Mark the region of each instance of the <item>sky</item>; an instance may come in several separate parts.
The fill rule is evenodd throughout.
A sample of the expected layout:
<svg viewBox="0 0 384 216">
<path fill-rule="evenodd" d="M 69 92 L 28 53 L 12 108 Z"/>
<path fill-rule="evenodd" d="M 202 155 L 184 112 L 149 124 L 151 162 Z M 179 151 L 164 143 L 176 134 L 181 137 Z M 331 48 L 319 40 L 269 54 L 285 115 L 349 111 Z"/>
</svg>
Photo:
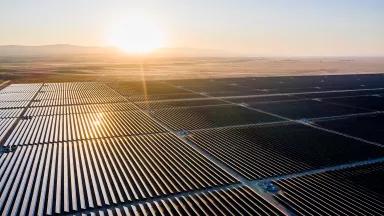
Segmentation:
<svg viewBox="0 0 384 216">
<path fill-rule="evenodd" d="M 384 0 L 188 0 L 142 0 L 138 1 L 126 0 L 0 0 L 0 45 L 14 44 L 21 45 L 68 44 L 91 46 L 109 46 L 108 40 L 111 28 L 131 14 L 142 14 L 152 20 L 165 35 L 164 47 L 187 48 L 221 50 L 229 53 L 249 55 L 280 56 L 290 55 L 295 56 L 384 56 Z"/>
</svg>

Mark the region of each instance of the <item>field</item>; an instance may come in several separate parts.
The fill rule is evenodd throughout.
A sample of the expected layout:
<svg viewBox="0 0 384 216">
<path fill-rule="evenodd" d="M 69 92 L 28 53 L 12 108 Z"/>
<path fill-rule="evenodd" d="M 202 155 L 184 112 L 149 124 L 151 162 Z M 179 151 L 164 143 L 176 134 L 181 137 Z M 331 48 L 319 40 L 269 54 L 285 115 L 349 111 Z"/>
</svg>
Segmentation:
<svg viewBox="0 0 384 216">
<path fill-rule="evenodd" d="M 125 80 L 125 81 L 146 79 L 147 80 L 182 79 L 199 78 L 203 79 L 212 78 L 277 76 L 288 75 L 294 76 L 309 75 L 326 75 L 368 73 L 380 73 L 384 71 L 384 58 L 352 58 L 329 58 L 258 58 L 159 58 L 131 58 L 119 56 L 76 55 L 76 58 L 71 56 L 43 57 L 0 57 L 0 79 L 7 80 L 12 80 L 15 82 L 43 82 L 76 81 Z"/>
</svg>

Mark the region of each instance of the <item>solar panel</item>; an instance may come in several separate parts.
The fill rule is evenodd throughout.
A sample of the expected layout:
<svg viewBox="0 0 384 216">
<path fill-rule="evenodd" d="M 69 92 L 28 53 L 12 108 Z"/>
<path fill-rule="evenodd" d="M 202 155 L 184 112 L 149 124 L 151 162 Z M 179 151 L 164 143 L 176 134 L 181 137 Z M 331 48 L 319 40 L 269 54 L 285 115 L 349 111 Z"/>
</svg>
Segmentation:
<svg viewBox="0 0 384 216">
<path fill-rule="evenodd" d="M 58 115 L 76 114 L 87 113 L 94 113 L 107 112 L 124 111 L 137 110 L 136 106 L 135 106 L 131 103 L 107 103 L 105 104 L 89 104 L 79 105 L 57 106 L 53 106 L 35 107 L 31 107 L 26 110 L 25 115 L 26 116 L 37 116 Z"/>
<path fill-rule="evenodd" d="M 192 132 L 188 139 L 226 164 L 231 167 L 244 176 L 249 179 L 258 179 L 301 172 L 312 169 L 318 169 L 323 167 L 336 165 L 350 162 L 375 158 L 379 158 L 384 156 L 384 149 L 379 147 L 306 126 L 298 124 L 284 124 L 272 126 L 234 127 L 225 129 L 200 130 Z"/>
<path fill-rule="evenodd" d="M 384 115 L 380 114 L 376 114 L 374 115 L 354 116 L 346 118 L 340 118 L 320 120 L 315 123 L 327 129 L 329 129 L 347 134 L 356 137 L 383 144 L 384 146 L 384 126 L 383 128 L 384 120 Z"/>
<path fill-rule="evenodd" d="M 125 206 L 100 210 L 89 211 L 88 213 L 99 215 L 181 215 L 285 215 L 280 210 L 266 201 L 251 189 L 246 187 L 224 190 L 216 190 L 209 192 L 200 193 L 195 195 L 190 195 L 164 199 L 132 205 Z"/>
<path fill-rule="evenodd" d="M 31 100 L 35 93 L 2 93 L 4 94 L 0 94 L 0 102 L 15 101 L 20 101 Z"/>
<path fill-rule="evenodd" d="M 34 116 L 31 118 L 21 120 L 15 128 L 5 144 L 6 146 L 35 144 L 68 141 L 118 136 L 148 134 L 165 132 L 165 130 L 146 115 L 139 111 L 125 111 L 123 112 L 95 113 L 89 113 L 66 115 L 40 116 Z"/>
<path fill-rule="evenodd" d="M 0 90 L 0 215 L 83 215 L 288 215 L 384 215 L 383 167 L 384 159 L 383 103 L 384 75 L 365 75 L 258 77 L 148 81 L 39 83 L 33 84 L 12 84 Z"/>
<path fill-rule="evenodd" d="M 293 119 L 300 119 L 317 118 L 322 117 L 344 115 L 368 112 L 365 110 L 353 107 L 345 106 L 334 104 L 332 104 L 320 101 L 312 100 L 301 100 L 299 101 L 287 101 L 271 103 L 258 103 L 256 104 L 248 103 L 251 107 L 259 109 L 270 113 L 277 114 L 281 116 Z"/>
<path fill-rule="evenodd" d="M 353 107 L 361 108 L 373 111 L 383 111 L 384 109 L 384 98 L 380 95 L 374 95 L 376 94 L 369 96 L 349 97 L 344 98 L 326 99 L 323 101 L 347 105 Z"/>
<path fill-rule="evenodd" d="M 24 93 L 22 94 L 29 93 L 35 93 L 41 88 L 42 84 L 12 84 L 0 90 L 0 94 L 20 93 Z"/>
<path fill-rule="evenodd" d="M 301 100 L 301 98 L 296 97 L 298 96 L 286 95 L 274 95 L 272 94 L 268 96 L 264 95 L 263 95 L 247 97 L 242 97 L 228 98 L 227 100 L 232 102 L 235 103 L 243 103 L 250 104 L 265 103 L 283 101 L 294 101 Z"/>
<path fill-rule="evenodd" d="M 0 104 L 0 109 L 4 109 L 21 108 L 26 107 L 28 105 L 29 101 L 2 101 Z"/>
<path fill-rule="evenodd" d="M 78 211 L 82 209 L 99 207 L 142 199 L 157 197 L 168 194 L 172 194 L 237 182 L 230 176 L 169 133 L 154 135 L 103 139 L 98 139 L 69 142 L 58 142 L 47 144 L 19 147 L 11 154 L 0 155 L 0 213 L 18 215 L 33 214 L 61 214 L 65 212 Z"/>
<path fill-rule="evenodd" d="M 199 94 L 192 93 L 188 92 L 184 93 L 170 94 L 164 94 L 146 95 L 133 95 L 127 96 L 127 99 L 131 100 L 129 101 L 140 102 L 150 101 L 163 100 L 182 99 L 195 98 L 201 98 L 206 97 Z"/>
<path fill-rule="evenodd" d="M 262 113 L 249 110 L 243 107 L 230 105 L 223 106 L 207 107 L 200 107 L 180 108 L 153 110 L 150 114 L 161 121 L 169 127 L 174 130 L 180 130 L 187 129 L 185 130 L 206 128 L 248 124 L 267 123 L 275 121 L 280 121 L 282 120 L 273 116 Z"/>
<path fill-rule="evenodd" d="M 376 165 L 354 169 L 350 169 L 304 176 L 276 181 L 276 183 L 281 190 L 281 192 L 275 196 L 278 200 L 289 208 L 298 215 L 320 214 L 331 215 L 380 215 L 384 214 L 384 197 L 381 183 L 384 179 L 384 170 L 381 163 L 380 168 L 375 167 Z M 371 190 L 381 186 L 381 191 Z M 366 181 L 367 177 L 370 180 Z"/>
<path fill-rule="evenodd" d="M 0 143 L 8 137 L 5 137 L 7 133 L 12 127 L 12 126 L 16 121 L 16 119 L 14 118 L 0 118 Z"/>
<path fill-rule="evenodd" d="M 179 100 L 164 100 L 148 102 L 142 102 L 136 103 L 139 107 L 146 110 L 151 109 L 160 109 L 171 108 L 184 107 L 205 106 L 211 106 L 226 104 L 226 102 L 220 100 L 212 99 L 197 99 L 189 100 L 181 99 Z"/>
<path fill-rule="evenodd" d="M 0 119 L 3 118 L 16 118 L 20 116 L 23 109 L 0 109 Z"/>
<path fill-rule="evenodd" d="M 51 100 L 53 99 L 45 100 L 41 100 L 35 99 L 37 100 L 32 101 L 31 105 L 32 107 L 47 106 L 55 106 L 74 105 L 91 104 L 112 103 L 121 102 L 125 102 L 125 99 L 122 97 L 102 97 L 98 98 L 66 98 Z"/>
<path fill-rule="evenodd" d="M 94 98 L 115 97 L 120 97 L 120 95 L 112 90 L 106 89 L 106 87 L 102 87 L 104 88 L 98 88 L 86 90 L 72 91 L 67 91 L 69 90 L 63 91 L 40 91 L 36 96 L 36 100 L 51 100 L 56 99 L 56 100 L 60 99 L 75 98 Z"/>
</svg>

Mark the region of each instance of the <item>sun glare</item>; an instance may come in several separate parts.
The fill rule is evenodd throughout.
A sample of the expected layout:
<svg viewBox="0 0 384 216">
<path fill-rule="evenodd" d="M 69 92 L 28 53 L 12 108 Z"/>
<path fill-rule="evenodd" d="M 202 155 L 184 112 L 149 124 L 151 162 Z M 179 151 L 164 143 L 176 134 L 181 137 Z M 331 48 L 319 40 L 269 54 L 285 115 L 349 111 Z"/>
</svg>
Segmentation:
<svg viewBox="0 0 384 216">
<path fill-rule="evenodd" d="M 110 32 L 109 39 L 109 44 L 113 46 L 118 48 L 127 53 L 138 54 L 142 54 L 149 53 L 155 50 L 164 46 L 164 33 L 160 27 L 152 20 L 145 16 L 141 15 L 131 15 L 133 16 L 126 17 L 115 23 Z"/>
</svg>

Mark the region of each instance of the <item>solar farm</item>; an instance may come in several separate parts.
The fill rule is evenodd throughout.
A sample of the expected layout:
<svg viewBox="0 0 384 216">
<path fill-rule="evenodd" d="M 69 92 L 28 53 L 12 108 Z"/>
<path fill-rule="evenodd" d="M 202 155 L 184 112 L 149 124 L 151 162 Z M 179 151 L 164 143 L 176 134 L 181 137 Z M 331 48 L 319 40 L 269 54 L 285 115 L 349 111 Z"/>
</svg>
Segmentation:
<svg viewBox="0 0 384 216">
<path fill-rule="evenodd" d="M 259 77 L 142 81 L 39 83 L 10 83 L 0 89 L 0 215 L 384 215 L 384 74 L 366 74 L 358 75 Z"/>
</svg>

